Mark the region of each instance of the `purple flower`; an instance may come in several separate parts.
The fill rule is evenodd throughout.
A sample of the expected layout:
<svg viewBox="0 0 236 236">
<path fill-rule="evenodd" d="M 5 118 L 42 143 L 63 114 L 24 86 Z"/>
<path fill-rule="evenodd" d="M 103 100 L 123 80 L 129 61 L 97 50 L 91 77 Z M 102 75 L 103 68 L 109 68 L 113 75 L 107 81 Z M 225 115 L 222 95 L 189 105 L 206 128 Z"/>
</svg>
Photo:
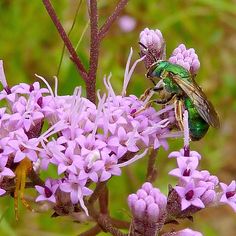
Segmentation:
<svg viewBox="0 0 236 236">
<path fill-rule="evenodd" d="M 112 155 L 111 155 L 104 151 L 102 151 L 101 154 L 104 165 L 102 170 L 100 172 L 100 181 L 105 181 L 111 177 L 112 175 L 116 175 L 117 176 L 121 175 L 121 169 L 117 166 L 117 162 L 118 160 L 114 154 Z"/>
<path fill-rule="evenodd" d="M 16 131 L 15 131 L 13 135 L 13 138 L 9 140 L 7 145 L 12 149 L 12 153 L 14 153 L 14 162 L 19 162 L 25 158 L 27 157 L 28 158 L 32 161 L 37 161 L 38 157 L 36 151 L 37 150 L 39 150 L 39 148 L 37 148 L 38 144 L 39 143 L 37 139 L 29 139 L 23 130 L 24 129 L 20 129 Z"/>
<path fill-rule="evenodd" d="M 123 127 L 119 127 L 117 132 L 116 136 L 111 136 L 108 141 L 108 146 L 110 146 L 112 150 L 114 150 L 117 155 L 118 158 L 123 156 L 127 151 L 133 152 L 137 152 L 139 149 L 136 145 L 136 141 L 138 138 L 138 133 L 136 133 L 137 136 L 135 137 L 135 130 L 133 133 L 132 131 L 127 133 L 125 129 Z"/>
<path fill-rule="evenodd" d="M 4 157 L 0 158 L 0 180 L 2 180 L 5 176 L 8 177 L 13 178 L 15 176 L 14 172 L 10 169 L 6 167 L 7 161 L 8 160 L 7 157 Z"/>
<path fill-rule="evenodd" d="M 233 181 L 228 185 L 227 185 L 224 183 L 220 183 L 220 186 L 223 192 L 221 198 L 220 197 L 220 202 L 223 203 L 228 204 L 236 213 L 236 182 L 235 180 Z"/>
<path fill-rule="evenodd" d="M 197 179 L 201 179 L 202 177 L 201 173 L 197 170 L 196 169 L 198 166 L 198 158 L 194 157 L 190 159 L 189 161 L 187 157 L 180 157 L 182 158 L 177 158 L 178 168 L 175 169 L 169 172 L 170 175 L 180 178 L 180 179 L 185 181 L 186 183 L 190 181 L 192 178 Z"/>
<path fill-rule="evenodd" d="M 86 181 L 82 180 L 81 180 L 76 176 L 72 174 L 71 173 L 66 181 L 60 184 L 60 188 L 63 192 L 70 193 L 70 197 L 71 201 L 73 204 L 77 204 L 79 202 L 81 207 L 82 207 L 86 214 L 88 215 L 88 211 L 84 203 L 83 198 L 84 196 L 88 196 L 92 194 L 93 191 L 86 187 L 85 188 Z"/>
<path fill-rule="evenodd" d="M 96 150 L 100 150 L 106 146 L 106 143 L 101 140 L 95 138 L 94 135 L 90 134 L 87 136 L 81 135 L 76 138 L 76 142 L 77 142 L 81 150 L 81 155 L 84 156 L 88 155 L 91 151 Z"/>
<path fill-rule="evenodd" d="M 122 16 L 120 17 L 118 22 L 119 26 L 120 27 L 122 31 L 126 32 L 130 32 L 131 31 L 135 28 L 136 24 L 136 22 L 134 18 L 127 15 Z"/>
<path fill-rule="evenodd" d="M 45 181 L 45 185 L 43 186 L 36 185 L 35 187 L 39 194 L 40 194 L 36 199 L 35 201 L 37 202 L 42 201 L 48 201 L 54 203 L 56 203 L 56 200 L 55 193 L 58 188 L 58 185 L 55 181 L 48 179 Z"/>
<path fill-rule="evenodd" d="M 25 129 L 27 133 L 32 127 L 33 127 L 40 123 L 43 120 L 44 116 L 41 110 L 41 108 L 35 100 L 36 99 L 32 93 L 28 98 L 21 96 L 17 99 L 12 106 L 12 112 L 14 116 L 11 117 L 10 122 L 12 122 L 16 123 L 19 128 L 21 127 Z"/>
<path fill-rule="evenodd" d="M 186 209 L 190 206 L 195 206 L 200 208 L 204 208 L 205 206 L 201 199 L 199 198 L 202 196 L 206 189 L 203 187 L 195 187 L 195 185 L 193 182 L 189 182 L 183 187 L 177 186 L 174 188 L 178 194 L 181 199 L 181 209 L 182 211 Z"/>
<path fill-rule="evenodd" d="M 187 70 L 193 75 L 196 75 L 200 67 L 200 62 L 196 53 L 195 52 L 194 48 L 186 49 L 186 47 L 184 44 L 180 44 L 173 52 L 170 58 L 169 59 L 170 62 L 174 64 L 177 64 L 184 67 Z"/>
<path fill-rule="evenodd" d="M 103 160 L 101 160 L 100 152 L 96 150 L 92 151 L 92 153 L 91 151 L 85 159 L 82 165 L 80 166 L 79 179 L 83 180 L 84 179 L 90 179 L 94 182 L 98 182 L 98 173 L 104 168 L 104 164 Z"/>
</svg>

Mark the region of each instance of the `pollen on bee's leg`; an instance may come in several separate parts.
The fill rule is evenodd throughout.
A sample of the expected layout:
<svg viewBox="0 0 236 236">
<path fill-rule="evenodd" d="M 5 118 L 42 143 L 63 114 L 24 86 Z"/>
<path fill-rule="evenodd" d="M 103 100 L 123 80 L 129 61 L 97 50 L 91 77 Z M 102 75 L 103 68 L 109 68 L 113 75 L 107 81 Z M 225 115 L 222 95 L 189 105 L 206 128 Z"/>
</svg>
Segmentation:
<svg viewBox="0 0 236 236">
<path fill-rule="evenodd" d="M 16 177 L 15 178 L 16 183 L 14 195 L 14 200 L 15 216 L 17 221 L 19 218 L 18 210 L 19 200 L 19 195 L 23 205 L 28 209 L 32 211 L 32 209 L 25 199 L 24 198 L 24 192 L 26 180 L 28 172 L 32 169 L 32 165 L 31 161 L 27 158 L 24 158 L 18 165 L 16 168 L 15 173 Z"/>
</svg>

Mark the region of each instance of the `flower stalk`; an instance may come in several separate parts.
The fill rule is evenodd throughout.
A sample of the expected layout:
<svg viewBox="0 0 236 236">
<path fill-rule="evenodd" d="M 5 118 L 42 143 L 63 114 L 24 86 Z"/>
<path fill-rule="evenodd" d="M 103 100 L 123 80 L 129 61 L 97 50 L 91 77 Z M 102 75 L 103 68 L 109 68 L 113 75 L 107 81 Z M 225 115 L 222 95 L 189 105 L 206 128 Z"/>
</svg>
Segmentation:
<svg viewBox="0 0 236 236">
<path fill-rule="evenodd" d="M 128 2 L 128 0 L 120 0 L 117 5 L 114 11 L 108 18 L 103 25 L 99 31 L 98 24 L 98 17 L 97 0 L 89 0 L 88 9 L 90 21 L 90 54 L 89 67 L 88 71 L 84 66 L 69 38 L 57 16 L 55 11 L 52 5 L 50 0 L 42 0 L 43 3 L 52 21 L 56 27 L 58 32 L 66 47 L 70 55 L 71 60 L 73 61 L 77 68 L 80 75 L 85 83 L 87 97 L 91 102 L 96 103 L 96 84 L 97 70 L 99 54 L 99 49 L 101 41 L 109 30 L 111 26 L 118 17 Z"/>
</svg>

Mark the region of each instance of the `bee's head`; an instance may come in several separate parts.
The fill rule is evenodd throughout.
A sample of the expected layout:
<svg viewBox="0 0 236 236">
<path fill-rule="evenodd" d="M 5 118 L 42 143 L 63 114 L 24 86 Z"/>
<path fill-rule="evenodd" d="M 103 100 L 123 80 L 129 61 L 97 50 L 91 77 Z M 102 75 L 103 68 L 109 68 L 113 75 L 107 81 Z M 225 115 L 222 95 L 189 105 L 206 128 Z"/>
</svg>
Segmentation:
<svg viewBox="0 0 236 236">
<path fill-rule="evenodd" d="M 146 75 L 148 79 L 149 78 L 155 85 L 161 78 L 161 76 L 166 65 L 165 61 L 160 60 L 152 64 L 148 70 Z"/>
</svg>

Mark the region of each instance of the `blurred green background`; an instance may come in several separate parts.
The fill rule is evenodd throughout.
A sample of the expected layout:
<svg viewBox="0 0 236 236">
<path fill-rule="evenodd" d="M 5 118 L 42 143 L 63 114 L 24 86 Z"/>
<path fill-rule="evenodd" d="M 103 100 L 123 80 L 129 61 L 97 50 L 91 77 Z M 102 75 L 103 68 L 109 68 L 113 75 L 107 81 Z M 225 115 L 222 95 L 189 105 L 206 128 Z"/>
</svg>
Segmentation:
<svg viewBox="0 0 236 236">
<path fill-rule="evenodd" d="M 185 43 L 189 47 L 194 47 L 201 61 L 201 68 L 196 79 L 215 106 L 219 114 L 222 126 L 219 130 L 210 129 L 207 135 L 200 141 L 191 144 L 191 148 L 200 152 L 203 158 L 201 162 L 202 169 L 206 168 L 219 177 L 221 181 L 228 183 L 236 177 L 235 147 L 236 143 L 236 21 L 236 0 L 151 0 L 147 1 L 139 0 L 134 0 L 129 2 L 122 14 L 132 17 L 136 22 L 136 27 L 130 32 L 124 32 L 116 22 L 103 41 L 101 47 L 97 83 L 97 88 L 104 90 L 102 79 L 104 75 L 112 72 L 112 81 L 115 91 L 121 92 L 124 70 L 130 47 L 134 49 L 133 61 L 138 58 L 138 39 L 140 31 L 146 27 L 161 30 L 167 44 L 167 56 L 181 43 Z M 4 62 L 5 72 L 10 86 L 23 81 L 30 83 L 36 80 L 35 73 L 44 76 L 53 84 L 52 76 L 57 75 L 63 44 L 41 1 L 17 0 L 0 0 L 0 57 Z M 12 198 L 0 199 L 0 235 L 25 236 L 30 235 L 55 236 L 77 235 L 91 225 L 73 223 L 73 219 L 67 217 L 51 218 L 52 211 L 41 214 L 32 213 L 20 207 L 20 222 L 15 221 Z M 110 182 L 110 206 L 112 216 L 121 219 L 130 220 L 126 199 L 127 195 L 137 190 L 144 181 L 146 171 L 144 167 L 147 160 L 141 160 L 128 169 L 123 169 L 122 177 L 114 177 Z M 216 208 L 203 210 L 195 215 L 194 222 L 185 220 L 178 226 L 171 225 L 164 229 L 182 228 L 186 226 L 200 231 L 206 236 L 236 236 L 236 216 L 230 208 L 226 206 Z M 89 45 L 89 31 L 86 27 L 88 20 L 86 4 L 83 0 L 70 38 L 75 46 L 80 41 L 77 51 L 86 66 L 88 65 Z M 158 177 L 155 185 L 167 193 L 167 183 L 175 184 L 175 179 L 166 175 L 174 166 L 176 162 L 167 159 L 168 153 L 181 148 L 184 140 L 171 140 L 168 152 L 161 150 L 158 154 L 157 166 L 158 170 Z M 75 68 L 65 53 L 58 77 L 60 94 L 71 94 L 75 86 L 84 85 Z M 54 0 L 52 2 L 67 32 L 69 31 L 74 19 L 79 0 Z M 137 68 L 129 86 L 129 93 L 140 95 L 150 85 L 145 78 L 145 67 L 140 64 Z M 101 25 L 113 10 L 117 1 L 98 0 L 100 19 L 99 24 Z M 31 193 L 27 191 L 27 196 Z"/>
</svg>

